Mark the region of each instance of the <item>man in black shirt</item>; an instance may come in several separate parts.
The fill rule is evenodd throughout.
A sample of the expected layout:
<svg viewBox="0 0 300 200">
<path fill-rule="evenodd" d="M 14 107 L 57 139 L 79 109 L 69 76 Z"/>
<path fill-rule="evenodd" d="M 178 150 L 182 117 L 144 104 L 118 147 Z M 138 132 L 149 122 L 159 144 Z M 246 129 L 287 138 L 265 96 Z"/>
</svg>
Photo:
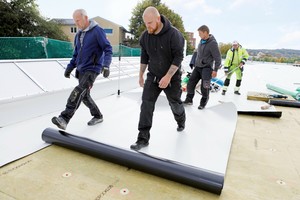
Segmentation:
<svg viewBox="0 0 300 200">
<path fill-rule="evenodd" d="M 181 73 L 180 69 L 183 58 L 184 39 L 181 33 L 174 27 L 171 24 L 167 18 L 159 14 L 158 10 L 152 6 L 145 9 L 143 15 L 143 19 L 147 30 L 142 35 L 140 39 L 141 50 L 141 58 L 139 78 L 139 83 L 141 87 L 143 87 L 142 101 L 138 128 L 139 132 L 136 143 L 130 146 L 131 149 L 138 150 L 144 147 L 148 146 L 150 137 L 150 130 L 152 126 L 153 113 L 157 99 L 162 90 L 166 95 L 173 114 L 178 126 L 177 127 L 177 131 L 183 131 L 185 127 L 185 121 L 186 119 L 184 107 L 180 98 L 182 93 L 181 86 Z M 146 81 L 144 81 L 144 73 L 146 70 L 148 66 L 148 71 Z"/>
</svg>

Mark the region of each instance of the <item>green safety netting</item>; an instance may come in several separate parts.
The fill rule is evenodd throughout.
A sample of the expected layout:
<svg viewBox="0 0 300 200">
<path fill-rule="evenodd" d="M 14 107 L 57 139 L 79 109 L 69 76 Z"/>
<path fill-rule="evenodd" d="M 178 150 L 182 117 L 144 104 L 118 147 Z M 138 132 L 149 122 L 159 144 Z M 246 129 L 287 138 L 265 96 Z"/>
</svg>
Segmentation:
<svg viewBox="0 0 300 200">
<path fill-rule="evenodd" d="M 71 42 L 63 41 L 56 40 L 43 37 L 0 37 L 0 60 L 13 59 L 30 59 L 53 58 L 68 58 L 72 57 L 73 49 L 73 45 Z M 119 55 L 128 57 L 133 56 L 140 56 L 140 48 L 132 48 L 122 45 L 113 45 L 113 56 L 119 56 Z"/>
<path fill-rule="evenodd" d="M 120 55 L 126 57 L 136 56 L 140 56 L 141 51 L 140 48 L 132 48 L 122 45 L 113 45 L 113 56 L 118 56 Z M 121 54 L 118 53 L 120 52 Z"/>
</svg>

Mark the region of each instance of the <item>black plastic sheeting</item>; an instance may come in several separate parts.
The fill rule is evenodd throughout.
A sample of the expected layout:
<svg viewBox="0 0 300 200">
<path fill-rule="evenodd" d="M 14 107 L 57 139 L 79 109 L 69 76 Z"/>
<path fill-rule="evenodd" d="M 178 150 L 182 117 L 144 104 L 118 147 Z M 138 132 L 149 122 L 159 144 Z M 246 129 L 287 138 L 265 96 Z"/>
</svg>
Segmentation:
<svg viewBox="0 0 300 200">
<path fill-rule="evenodd" d="M 155 157 L 143 153 L 119 148 L 102 143 L 86 138 L 70 134 L 64 131 L 51 128 L 46 128 L 42 134 L 42 138 L 45 142 L 61 146 L 105 160 L 111 162 L 148 173 L 184 184 L 216 194 L 221 194 L 224 181 L 224 175 L 222 174 L 176 162 Z"/>
<path fill-rule="evenodd" d="M 274 105 L 288 107 L 293 107 L 300 108 L 300 101 L 292 100 L 284 100 L 270 99 L 269 102 L 269 104 Z"/>
<path fill-rule="evenodd" d="M 248 115 L 257 116 L 271 117 L 276 118 L 281 118 L 282 114 L 282 111 L 238 111 L 238 114 Z"/>
</svg>

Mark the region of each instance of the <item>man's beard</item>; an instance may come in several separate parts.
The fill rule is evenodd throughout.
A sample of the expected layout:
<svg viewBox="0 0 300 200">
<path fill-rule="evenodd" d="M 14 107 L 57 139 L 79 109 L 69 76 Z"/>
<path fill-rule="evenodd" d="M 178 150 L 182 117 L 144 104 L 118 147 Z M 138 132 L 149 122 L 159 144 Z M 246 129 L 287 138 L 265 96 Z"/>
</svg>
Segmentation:
<svg viewBox="0 0 300 200">
<path fill-rule="evenodd" d="M 154 34 L 158 29 L 158 23 L 157 21 L 156 26 L 153 30 L 152 28 L 148 29 L 147 30 L 149 34 Z"/>
</svg>

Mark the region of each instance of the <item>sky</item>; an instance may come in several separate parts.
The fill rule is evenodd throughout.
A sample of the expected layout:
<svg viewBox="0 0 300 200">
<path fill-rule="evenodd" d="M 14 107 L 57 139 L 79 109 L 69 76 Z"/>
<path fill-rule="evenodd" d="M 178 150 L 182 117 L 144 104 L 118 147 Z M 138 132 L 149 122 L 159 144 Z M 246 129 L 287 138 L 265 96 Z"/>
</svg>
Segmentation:
<svg viewBox="0 0 300 200">
<path fill-rule="evenodd" d="M 206 24 L 218 42 L 227 43 L 232 43 L 235 39 L 244 47 L 248 49 L 295 49 L 300 50 L 300 1 L 296 0 L 286 0 L 282 1 L 278 0 L 161 0 L 167 7 L 182 17 L 183 23 L 186 31 L 193 32 L 198 44 L 200 40 L 197 29 L 202 25 Z M 75 9 L 82 8 L 87 11 L 89 18 L 99 16 L 122 26 L 128 30 L 133 9 L 143 0 L 88 0 L 84 1 L 76 0 L 36 0 L 41 15 L 47 18 L 65 18 L 72 19 L 72 14 Z"/>
</svg>

